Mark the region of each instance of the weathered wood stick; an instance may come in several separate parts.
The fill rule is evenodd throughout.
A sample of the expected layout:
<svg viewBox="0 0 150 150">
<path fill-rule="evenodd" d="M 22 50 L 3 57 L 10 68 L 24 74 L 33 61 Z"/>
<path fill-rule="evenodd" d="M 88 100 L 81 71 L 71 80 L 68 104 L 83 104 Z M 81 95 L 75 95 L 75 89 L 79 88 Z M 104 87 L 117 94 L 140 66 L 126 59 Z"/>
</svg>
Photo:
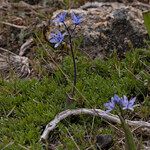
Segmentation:
<svg viewBox="0 0 150 150">
<path fill-rule="evenodd" d="M 110 122 L 117 123 L 121 124 L 120 123 L 120 120 L 118 116 L 114 115 L 109 113 L 110 114 L 106 114 L 105 111 L 104 111 L 100 109 L 95 109 L 79 108 L 81 109 L 67 110 L 62 112 L 57 115 L 56 115 L 54 119 L 48 123 L 45 129 L 40 138 L 40 141 L 44 141 L 43 142 L 47 140 L 49 135 L 50 131 L 54 130 L 58 123 L 62 120 L 72 115 L 89 114 L 89 115 L 98 116 Z M 150 123 L 142 121 L 136 121 L 126 120 L 129 125 L 132 126 L 136 127 L 140 126 L 141 127 L 145 127 L 150 129 Z"/>
</svg>

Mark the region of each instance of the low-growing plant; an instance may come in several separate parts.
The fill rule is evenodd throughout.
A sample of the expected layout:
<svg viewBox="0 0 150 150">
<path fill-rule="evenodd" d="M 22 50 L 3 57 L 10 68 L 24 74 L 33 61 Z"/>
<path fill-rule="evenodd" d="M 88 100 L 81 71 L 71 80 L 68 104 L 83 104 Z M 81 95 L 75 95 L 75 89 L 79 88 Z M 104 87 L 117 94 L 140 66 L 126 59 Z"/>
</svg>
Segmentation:
<svg viewBox="0 0 150 150">
<path fill-rule="evenodd" d="M 67 109 L 66 102 L 66 97 L 65 93 L 70 91 L 70 85 L 66 79 L 62 74 L 60 70 L 56 70 L 51 76 L 44 76 L 42 80 L 36 79 L 14 79 L 8 82 L 4 80 L 0 79 L 0 101 L 1 123 L 0 138 L 1 142 L 0 149 L 14 142 L 14 144 L 10 145 L 7 149 L 17 150 L 18 149 L 22 149 L 19 144 L 29 149 L 41 150 L 43 146 L 39 142 L 40 135 L 48 122 L 54 118 L 56 114 Z M 126 53 L 126 58 L 121 60 L 117 60 L 113 57 L 106 60 L 94 59 L 96 60 L 90 60 L 79 52 L 76 54 L 78 58 L 77 64 L 78 68 L 78 81 L 76 86 L 83 95 L 85 96 L 86 100 L 82 98 L 80 94 L 76 92 L 75 98 L 78 100 L 73 103 L 75 104 L 68 107 L 73 109 L 82 107 L 87 108 L 100 108 L 107 99 L 115 93 L 119 95 L 128 95 L 137 97 L 136 102 L 143 105 L 134 108 L 135 110 L 132 116 L 136 113 L 143 120 L 147 121 L 149 118 L 149 109 L 150 104 L 149 93 L 149 84 L 150 78 L 148 70 L 150 65 L 149 58 L 149 50 L 137 49 L 134 51 L 130 51 Z M 93 137 L 99 134 L 114 134 L 114 146 L 116 145 L 121 149 L 123 148 L 118 143 L 122 137 L 118 137 L 118 134 L 112 126 L 105 125 L 103 121 L 97 117 L 94 118 L 93 128 L 91 127 L 93 122 L 91 116 L 85 116 L 81 115 L 79 119 L 74 121 L 76 128 L 80 128 L 80 132 L 87 134 L 91 133 Z M 73 147 L 75 146 L 66 132 L 65 127 L 67 127 L 81 149 L 85 149 L 95 144 L 84 140 L 84 135 L 83 133 L 79 139 L 75 133 L 78 131 L 73 127 L 73 123 L 66 119 L 58 125 L 56 130 L 54 132 L 59 132 L 60 139 L 56 140 L 56 142 L 62 142 L 56 146 L 61 147 L 65 150 L 68 140 L 72 142 Z M 71 56 L 67 56 L 63 59 L 61 67 L 69 77 L 73 77 L 70 71 L 73 67 Z M 85 128 L 88 128 L 86 132 Z"/>
<path fill-rule="evenodd" d="M 136 98 L 137 97 L 131 98 L 129 101 L 128 98 L 125 96 L 122 97 L 124 98 L 120 98 L 118 95 L 114 95 L 114 97 L 112 97 L 110 101 L 104 104 L 105 107 L 107 108 L 106 113 L 108 113 L 113 110 L 115 109 L 117 114 L 118 115 L 121 122 L 121 124 L 125 134 L 125 146 L 126 150 L 136 150 L 136 146 L 134 141 L 132 133 L 128 125 L 125 120 L 124 115 L 124 110 L 132 110 L 133 112 L 134 105 Z"/>
<path fill-rule="evenodd" d="M 150 11 L 147 11 L 143 13 L 144 23 L 146 28 L 149 35 L 150 37 Z"/>
</svg>

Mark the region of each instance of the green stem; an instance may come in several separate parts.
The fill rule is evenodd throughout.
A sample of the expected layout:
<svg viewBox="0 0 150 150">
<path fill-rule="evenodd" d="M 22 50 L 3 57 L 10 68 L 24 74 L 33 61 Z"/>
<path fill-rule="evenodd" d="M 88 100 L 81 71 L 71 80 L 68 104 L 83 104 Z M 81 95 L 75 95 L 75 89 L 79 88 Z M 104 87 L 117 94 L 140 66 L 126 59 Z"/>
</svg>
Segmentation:
<svg viewBox="0 0 150 150">
<path fill-rule="evenodd" d="M 70 37 L 70 47 L 73 61 L 74 71 L 74 82 L 73 83 L 74 87 L 73 85 L 72 95 L 74 95 L 76 83 L 77 76 L 77 72 L 76 65 L 75 58 L 72 46 L 72 41 Z"/>
<path fill-rule="evenodd" d="M 68 33 L 69 37 L 69 43 L 72 57 L 74 69 L 74 79 L 73 83 L 72 96 L 74 95 L 75 91 L 76 84 L 77 78 L 77 70 L 75 58 L 73 48 L 72 37 L 70 32 L 68 28 L 65 23 L 63 23 Z M 74 27 L 74 29 L 75 29 L 75 28 Z"/>
<path fill-rule="evenodd" d="M 125 146 L 126 150 L 136 150 L 136 146 L 134 141 L 132 133 L 127 123 L 126 123 L 124 118 L 123 117 L 123 112 L 121 108 L 120 107 L 120 111 L 121 115 L 118 115 L 120 119 L 122 127 L 123 127 L 125 135 Z"/>
</svg>

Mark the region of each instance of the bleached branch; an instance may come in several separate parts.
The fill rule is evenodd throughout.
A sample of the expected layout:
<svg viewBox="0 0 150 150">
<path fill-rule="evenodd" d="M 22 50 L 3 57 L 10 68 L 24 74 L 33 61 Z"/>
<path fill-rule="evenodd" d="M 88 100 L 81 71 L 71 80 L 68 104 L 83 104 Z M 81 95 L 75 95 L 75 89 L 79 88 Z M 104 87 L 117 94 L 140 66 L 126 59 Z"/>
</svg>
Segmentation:
<svg viewBox="0 0 150 150">
<path fill-rule="evenodd" d="M 86 114 L 100 117 L 110 122 L 117 123 L 121 124 L 120 123 L 120 120 L 118 116 L 111 114 L 106 114 L 105 111 L 104 111 L 100 109 L 95 109 L 79 108 L 81 109 L 67 110 L 62 112 L 55 116 L 55 117 L 52 121 L 48 123 L 43 133 L 40 138 L 40 141 L 46 141 L 48 138 L 50 131 L 54 130 L 59 122 L 64 119 L 72 115 L 75 115 Z M 131 126 L 138 127 L 138 126 L 142 127 L 146 127 L 150 129 L 150 123 L 142 121 L 134 121 L 126 120 L 129 125 Z"/>
<path fill-rule="evenodd" d="M 7 22 L 5 22 L 1 21 L 0 23 L 3 24 L 14 27 L 20 29 L 27 29 L 28 27 L 27 26 L 23 26 L 17 25 Z"/>
<path fill-rule="evenodd" d="M 33 43 L 33 38 L 28 38 L 30 39 L 27 39 L 25 43 L 21 46 L 19 54 L 19 56 L 23 56 L 27 49 L 30 48 L 30 47 Z"/>
</svg>

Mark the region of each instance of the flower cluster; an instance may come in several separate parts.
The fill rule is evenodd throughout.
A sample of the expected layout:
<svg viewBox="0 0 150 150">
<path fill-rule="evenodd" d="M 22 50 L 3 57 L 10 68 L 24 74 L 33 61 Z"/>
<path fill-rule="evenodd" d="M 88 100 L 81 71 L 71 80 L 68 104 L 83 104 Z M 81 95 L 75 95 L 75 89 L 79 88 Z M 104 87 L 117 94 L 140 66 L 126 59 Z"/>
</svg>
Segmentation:
<svg viewBox="0 0 150 150">
<path fill-rule="evenodd" d="M 115 93 L 114 97 L 112 97 L 110 101 L 104 104 L 105 107 L 107 108 L 106 113 L 107 113 L 113 110 L 113 108 L 114 110 L 116 105 L 117 105 L 124 110 L 126 109 L 134 111 L 133 110 L 136 97 L 132 98 L 129 100 L 128 99 L 126 96 L 123 96 L 123 98 L 121 98 L 117 95 Z"/>
<path fill-rule="evenodd" d="M 51 37 L 49 41 L 51 41 L 49 42 L 55 44 L 54 48 L 55 46 L 55 48 L 59 46 L 62 42 L 64 39 L 64 35 L 66 34 L 63 34 L 59 31 L 57 31 L 56 35 L 55 33 L 51 33 L 50 36 Z M 63 12 L 59 14 L 58 14 L 54 20 L 52 21 L 55 23 L 63 23 L 65 26 L 66 29 L 65 19 L 66 19 L 67 12 Z M 82 17 L 80 15 L 76 15 L 73 11 L 71 14 L 71 18 L 73 23 L 75 26 L 79 25 L 82 21 Z"/>
<path fill-rule="evenodd" d="M 82 21 L 82 17 L 78 15 L 78 16 L 74 14 L 76 13 L 72 13 L 71 15 L 72 21 L 75 25 L 79 25 Z"/>
<path fill-rule="evenodd" d="M 55 33 L 51 33 L 50 37 L 51 35 L 50 43 L 54 43 L 56 45 L 54 46 L 55 48 L 58 47 L 60 45 L 64 38 L 64 34 L 63 34 L 59 31 L 57 31 L 56 35 Z"/>
<path fill-rule="evenodd" d="M 54 20 L 52 21 L 56 23 L 61 23 L 65 22 L 65 20 L 67 13 L 65 12 L 61 12 L 63 13 L 58 14 Z"/>
</svg>

